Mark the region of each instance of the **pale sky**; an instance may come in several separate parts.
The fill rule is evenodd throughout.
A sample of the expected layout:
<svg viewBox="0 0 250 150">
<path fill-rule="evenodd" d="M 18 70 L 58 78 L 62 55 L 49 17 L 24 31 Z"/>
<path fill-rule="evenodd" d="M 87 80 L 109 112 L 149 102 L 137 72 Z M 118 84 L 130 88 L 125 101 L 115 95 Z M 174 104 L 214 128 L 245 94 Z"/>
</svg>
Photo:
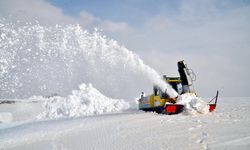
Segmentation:
<svg viewBox="0 0 250 150">
<path fill-rule="evenodd" d="M 100 28 L 104 34 L 118 41 L 118 42 L 137 54 L 150 66 L 155 69 L 160 73 L 174 76 L 178 75 L 176 62 L 184 58 L 188 64 L 197 74 L 197 80 L 195 84 L 196 89 L 200 96 L 209 97 L 214 94 L 217 89 L 220 90 L 222 95 L 226 97 L 237 96 L 249 96 L 250 83 L 249 79 L 250 73 L 248 57 L 250 56 L 250 0 L 148 0 L 123 0 L 121 1 L 113 0 L 23 0 L 0 0 L 0 17 L 16 20 L 27 21 L 31 22 L 37 20 L 43 25 L 49 26 L 56 24 L 63 24 L 78 23 L 84 28 L 91 30 L 96 27 Z"/>
</svg>

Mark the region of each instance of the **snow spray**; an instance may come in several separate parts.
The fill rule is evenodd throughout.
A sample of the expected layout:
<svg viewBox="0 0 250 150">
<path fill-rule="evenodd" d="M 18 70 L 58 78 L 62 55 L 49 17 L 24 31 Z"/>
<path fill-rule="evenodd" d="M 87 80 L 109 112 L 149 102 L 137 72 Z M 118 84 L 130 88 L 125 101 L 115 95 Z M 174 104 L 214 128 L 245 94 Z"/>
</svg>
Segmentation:
<svg viewBox="0 0 250 150">
<path fill-rule="evenodd" d="M 77 88 L 81 83 L 91 83 L 106 95 L 113 97 L 129 99 L 136 96 L 145 86 L 141 84 L 147 83 L 156 84 L 165 91 L 172 97 L 176 97 L 177 93 L 169 86 L 155 70 L 148 66 L 141 60 L 139 56 L 130 51 L 123 46 L 119 45 L 117 41 L 108 38 L 97 30 L 90 32 L 83 30 L 80 25 L 58 25 L 46 27 L 41 25 L 28 23 L 24 25 L 19 26 L 13 23 L 9 23 L 3 19 L 0 22 L 0 45 L 1 49 L 0 54 L 0 85 L 1 90 L 0 97 L 6 97 L 10 98 L 15 97 L 22 98 L 29 97 L 33 95 L 51 95 L 56 94 L 64 96 L 69 95 L 72 90 Z"/>
<path fill-rule="evenodd" d="M 167 92 L 172 97 L 176 97 L 177 93 L 172 88 L 169 84 L 167 84 L 157 72 L 142 61 L 139 56 L 134 53 L 123 46 L 119 45 L 118 42 L 103 35 L 97 29 L 91 32 L 82 29 L 81 25 L 58 25 L 46 27 L 41 25 L 28 23 L 25 25 L 18 25 L 14 23 L 9 23 L 4 19 L 0 19 L 0 98 L 24 98 L 36 95 L 47 95 L 44 105 L 45 111 L 39 116 L 47 118 L 72 117 L 84 115 L 99 114 L 106 112 L 110 112 L 119 111 L 127 109 L 131 100 L 146 87 L 152 87 L 152 84 L 158 85 L 162 90 Z M 207 109 L 203 109 L 200 100 L 189 95 L 183 95 L 178 97 L 178 102 L 184 104 L 189 112 L 193 110 L 204 113 Z M 45 97 L 34 97 L 38 99 Z"/>
</svg>

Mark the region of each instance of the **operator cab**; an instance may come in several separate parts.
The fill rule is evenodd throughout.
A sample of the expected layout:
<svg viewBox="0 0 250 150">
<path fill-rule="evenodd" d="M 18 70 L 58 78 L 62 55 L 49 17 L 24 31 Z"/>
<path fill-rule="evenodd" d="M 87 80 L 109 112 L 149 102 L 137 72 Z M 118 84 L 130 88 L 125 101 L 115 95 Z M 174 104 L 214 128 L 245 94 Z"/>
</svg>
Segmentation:
<svg viewBox="0 0 250 150">
<path fill-rule="evenodd" d="M 154 96 L 160 96 L 161 99 L 165 99 L 169 98 L 168 94 L 167 93 L 162 91 L 161 88 L 157 87 L 159 86 L 154 86 L 153 88 L 154 92 Z"/>
<path fill-rule="evenodd" d="M 164 75 L 163 77 L 167 83 L 171 85 L 171 86 L 179 95 L 182 94 L 182 86 L 181 82 L 180 77 L 167 77 Z M 153 88 L 154 94 L 154 96 L 160 96 L 161 99 L 169 99 L 170 97 L 167 93 L 167 91 L 161 91 L 163 90 L 159 87 L 155 85 Z"/>
<path fill-rule="evenodd" d="M 181 95 L 183 91 L 180 77 L 167 77 L 165 74 L 163 77 L 167 83 L 169 83 L 176 92 L 180 95 Z"/>
</svg>

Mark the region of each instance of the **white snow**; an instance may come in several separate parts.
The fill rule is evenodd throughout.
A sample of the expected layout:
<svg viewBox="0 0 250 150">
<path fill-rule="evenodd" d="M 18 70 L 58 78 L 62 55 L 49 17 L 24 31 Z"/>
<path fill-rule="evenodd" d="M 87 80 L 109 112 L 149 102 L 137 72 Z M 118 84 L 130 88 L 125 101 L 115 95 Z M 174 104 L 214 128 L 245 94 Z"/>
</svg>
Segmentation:
<svg viewBox="0 0 250 150">
<path fill-rule="evenodd" d="M 63 96 L 34 96 L 29 99 L 20 99 L 11 104 L 0 104 L 0 149 L 110 149 L 189 149 L 249 149 L 250 145 L 250 120 L 249 114 L 250 98 L 241 98 L 237 99 L 231 98 L 221 100 L 215 112 L 208 113 L 208 104 L 193 94 L 184 94 L 178 97 L 177 103 L 185 105 L 185 110 L 183 114 L 169 116 L 153 113 L 145 113 L 132 108 L 129 104 L 133 99 L 122 100 L 126 96 L 130 98 L 143 87 L 145 82 L 158 85 L 162 90 L 167 92 L 171 97 L 176 97 L 177 93 L 170 87 L 154 69 L 145 64 L 140 57 L 117 42 L 102 35 L 97 31 L 91 33 L 82 29 L 79 25 L 72 25 L 44 27 L 38 24 L 34 25 L 29 23 L 23 26 L 19 26 L 14 23 L 7 23 L 0 18 L 0 48 L 0 97 L 25 97 L 35 95 L 54 95 L 58 93 Z M 69 95 L 67 94 L 80 83 L 84 83 L 79 86 L 79 90 L 75 90 Z M 118 97 L 119 99 L 109 98 Z"/>
<path fill-rule="evenodd" d="M 30 100 L 26 99 L 20 100 L 22 99 L 15 99 L 11 100 L 16 102 L 12 104 L 0 104 L 0 122 L 4 123 L 11 122 L 15 122 L 32 120 L 36 120 L 36 117 L 44 111 L 44 109 L 42 106 L 43 102 L 38 99 L 34 99 Z"/>
<path fill-rule="evenodd" d="M 68 118 L 56 120 L 36 121 L 34 120 L 5 123 L 0 124 L 0 149 L 25 149 L 30 150 L 35 149 L 39 150 L 50 149 L 99 149 L 103 150 L 130 149 L 157 149 L 180 150 L 184 149 L 191 150 L 206 150 L 211 149 L 215 150 L 232 149 L 248 150 L 250 146 L 250 98 L 243 98 L 219 98 L 218 104 L 215 111 L 204 115 L 199 114 L 193 115 L 164 115 L 148 112 L 149 113 L 135 110 L 128 110 L 125 112 L 101 115 L 87 116 L 75 118 Z M 2 104 L 2 107 L 9 105 L 15 106 L 16 104 Z M 32 106 L 39 103 L 26 103 Z M 14 111 L 14 107 L 8 111 Z"/>
<path fill-rule="evenodd" d="M 69 94 L 73 89 L 81 83 L 92 83 L 101 91 L 106 95 L 126 99 L 131 101 L 134 95 L 153 86 L 149 84 L 156 84 L 165 91 L 166 90 L 171 97 L 176 97 L 177 93 L 170 87 L 154 69 L 145 64 L 139 56 L 125 47 L 120 45 L 118 42 L 103 35 L 97 30 L 91 32 L 84 30 L 79 24 L 70 25 L 42 26 L 38 24 L 27 23 L 26 25 L 20 25 L 14 22 L 9 22 L 0 18 L 0 34 L 0 45 L 1 49 L 0 54 L 0 83 L 1 97 L 25 98 L 35 95 L 49 95 L 53 93 L 57 93 L 64 96 Z M 136 87 L 132 86 L 137 81 Z"/>
<path fill-rule="evenodd" d="M 79 90 L 76 90 L 72 91 L 72 94 L 66 97 L 55 96 L 48 98 L 44 100 L 44 104 L 45 111 L 37 117 L 40 118 L 51 118 L 72 117 L 76 117 L 97 114 L 107 113 L 120 111 L 125 110 L 129 108 L 129 104 L 123 100 L 121 100 L 109 98 L 103 95 L 96 89 L 91 85 L 93 84 L 84 84 L 84 83 L 79 86 Z"/>
<path fill-rule="evenodd" d="M 0 123 L 7 123 L 12 121 L 13 120 L 12 113 L 8 112 L 0 112 Z"/>
<path fill-rule="evenodd" d="M 199 113 L 206 114 L 209 112 L 209 105 L 203 100 L 199 97 L 198 97 L 193 93 L 184 93 L 186 94 L 179 95 L 177 99 L 177 104 L 183 104 L 184 106 L 184 113 L 189 114 L 195 114 Z"/>
</svg>

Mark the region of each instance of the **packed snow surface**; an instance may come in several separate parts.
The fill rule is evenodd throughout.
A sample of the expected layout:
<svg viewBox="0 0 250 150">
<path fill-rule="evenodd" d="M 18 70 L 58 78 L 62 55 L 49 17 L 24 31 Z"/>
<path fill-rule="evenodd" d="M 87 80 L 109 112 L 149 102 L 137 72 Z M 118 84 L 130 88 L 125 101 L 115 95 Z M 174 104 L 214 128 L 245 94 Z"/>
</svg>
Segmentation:
<svg viewBox="0 0 250 150">
<path fill-rule="evenodd" d="M 184 93 L 186 94 L 179 95 L 177 99 L 177 104 L 183 104 L 184 106 L 184 113 L 189 114 L 194 114 L 198 113 L 207 114 L 209 111 L 209 105 L 203 100 L 199 97 L 197 97 L 195 93 Z"/>
<path fill-rule="evenodd" d="M 13 119 L 12 114 L 13 113 L 7 112 L 1 112 L 0 115 L 0 123 L 5 123 L 12 122 Z"/>
<path fill-rule="evenodd" d="M 148 112 L 144 112 L 136 110 L 128 110 L 124 112 L 80 117 L 76 118 L 63 118 L 55 120 L 42 120 L 38 121 L 32 115 L 38 114 L 39 106 L 40 102 L 28 102 L 25 100 L 19 103 L 9 104 L 0 104 L 0 112 L 8 112 L 13 114 L 13 119 L 18 121 L 0 124 L 0 149 L 15 150 L 21 149 L 30 150 L 43 150 L 48 149 L 55 150 L 59 149 L 72 150 L 70 149 L 78 150 L 82 149 L 111 150 L 144 149 L 149 150 L 153 149 L 172 150 L 217 150 L 232 149 L 249 150 L 250 144 L 250 98 L 242 97 L 240 98 L 219 98 L 217 107 L 215 111 L 205 115 L 201 114 L 187 115 L 183 114 L 175 115 L 164 115 Z"/>
<path fill-rule="evenodd" d="M 111 112 L 115 112 L 125 110 L 129 108 L 129 104 L 123 100 L 121 100 L 109 98 L 103 95 L 96 89 L 91 85 L 93 84 L 82 84 L 79 86 L 79 90 L 76 90 L 72 91 L 72 94 L 66 97 L 54 96 L 46 99 L 41 97 L 39 98 L 45 99 L 43 105 L 45 109 L 43 113 L 38 116 L 38 118 L 51 118 L 72 117 L 76 117 L 89 115 L 107 113 Z"/>
</svg>

